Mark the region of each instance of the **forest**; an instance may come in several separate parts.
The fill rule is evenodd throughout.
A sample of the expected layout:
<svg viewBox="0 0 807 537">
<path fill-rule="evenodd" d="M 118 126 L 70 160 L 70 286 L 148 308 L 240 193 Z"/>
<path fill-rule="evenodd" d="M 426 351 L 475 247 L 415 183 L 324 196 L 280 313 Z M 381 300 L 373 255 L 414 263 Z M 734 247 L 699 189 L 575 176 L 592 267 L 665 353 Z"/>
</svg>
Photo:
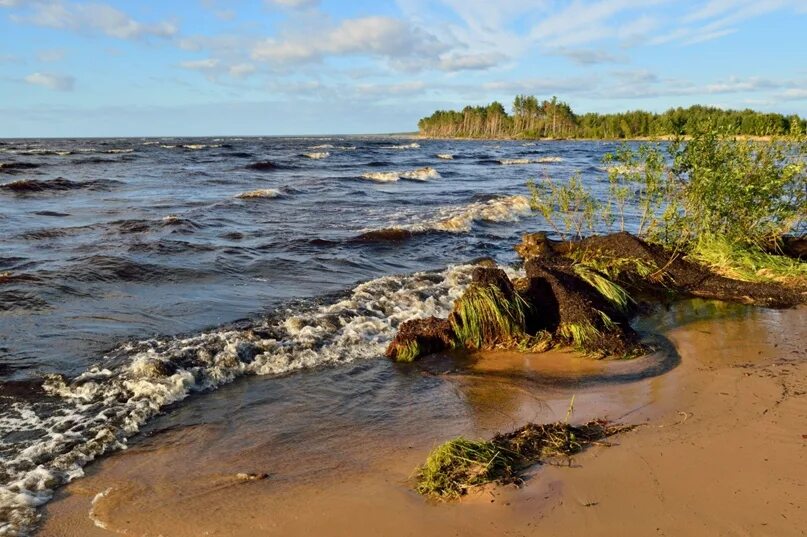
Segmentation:
<svg viewBox="0 0 807 537">
<path fill-rule="evenodd" d="M 696 105 L 685 108 L 672 108 L 662 113 L 657 113 L 639 110 L 608 114 L 593 113 L 575 114 L 570 105 L 553 97 L 549 100 L 540 101 L 534 96 L 519 95 L 515 97 L 510 114 L 503 105 L 496 101 L 486 106 L 467 106 L 460 111 L 437 111 L 419 121 L 418 128 L 422 136 L 452 138 L 573 138 L 618 139 L 687 135 L 696 131 L 698 125 L 709 122 L 727 133 L 750 136 L 770 136 L 805 133 L 807 121 L 799 116 L 757 112 L 752 110 L 726 110 L 715 107 Z"/>
</svg>

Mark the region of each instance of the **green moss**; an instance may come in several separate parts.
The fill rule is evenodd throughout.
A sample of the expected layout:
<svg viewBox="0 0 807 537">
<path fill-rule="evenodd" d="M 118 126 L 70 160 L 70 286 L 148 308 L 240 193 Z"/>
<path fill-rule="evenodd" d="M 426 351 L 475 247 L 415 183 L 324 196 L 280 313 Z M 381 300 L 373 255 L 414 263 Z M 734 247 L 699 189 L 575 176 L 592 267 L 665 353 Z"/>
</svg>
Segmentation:
<svg viewBox="0 0 807 537">
<path fill-rule="evenodd" d="M 511 343 L 524 337 L 526 302 L 516 293 L 511 301 L 496 287 L 473 285 L 456 303 L 450 320 L 458 345 L 471 349 L 480 349 L 495 343 Z"/>
</svg>

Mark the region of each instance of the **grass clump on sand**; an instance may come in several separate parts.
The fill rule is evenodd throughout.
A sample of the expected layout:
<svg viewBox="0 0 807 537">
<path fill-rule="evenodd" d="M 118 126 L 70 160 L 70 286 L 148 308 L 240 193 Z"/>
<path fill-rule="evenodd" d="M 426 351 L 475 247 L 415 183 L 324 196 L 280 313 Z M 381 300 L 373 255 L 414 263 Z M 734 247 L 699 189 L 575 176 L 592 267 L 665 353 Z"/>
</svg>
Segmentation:
<svg viewBox="0 0 807 537">
<path fill-rule="evenodd" d="M 743 246 L 732 243 L 727 240 L 713 237 L 705 237 L 698 241 L 688 258 L 709 267 L 712 271 L 722 276 L 734 279 L 751 282 L 777 282 L 798 285 L 807 285 L 807 263 L 787 256 L 771 254 L 753 246 Z"/>
<path fill-rule="evenodd" d="M 450 320 L 458 345 L 470 349 L 492 348 L 498 344 L 511 343 L 524 338 L 526 302 L 515 292 L 510 300 L 499 288 L 489 285 L 475 285 L 470 288 L 455 304 Z"/>
<path fill-rule="evenodd" d="M 527 466 L 538 463 L 547 458 L 572 455 L 581 451 L 587 446 L 613 435 L 633 428 L 633 426 L 616 425 L 604 420 L 594 420 L 577 427 L 564 422 L 539 425 L 530 423 L 510 433 L 499 434 L 489 441 L 471 441 L 461 437 L 449 441 L 434 449 L 416 473 L 416 490 L 421 494 L 443 500 L 457 499 L 475 487 L 489 483 L 516 483 L 520 481 L 519 474 Z"/>
<path fill-rule="evenodd" d="M 421 494 L 446 499 L 455 499 L 466 493 L 469 488 L 501 479 L 511 474 L 514 461 L 512 453 L 504 453 L 491 441 L 473 441 L 460 437 L 440 445 L 430 453 L 424 465 L 418 469 L 416 491 Z"/>
</svg>

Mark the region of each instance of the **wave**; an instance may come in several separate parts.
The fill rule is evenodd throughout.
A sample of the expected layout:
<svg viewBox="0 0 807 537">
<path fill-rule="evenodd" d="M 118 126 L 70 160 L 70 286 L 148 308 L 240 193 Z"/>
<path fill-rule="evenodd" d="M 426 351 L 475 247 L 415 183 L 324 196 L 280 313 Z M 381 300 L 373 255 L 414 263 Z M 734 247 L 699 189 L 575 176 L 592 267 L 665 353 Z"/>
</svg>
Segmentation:
<svg viewBox="0 0 807 537">
<path fill-rule="evenodd" d="M 483 201 L 477 201 L 463 206 L 444 208 L 431 218 L 414 224 L 370 230 L 359 235 L 354 240 L 360 242 L 402 241 L 417 235 L 437 232 L 460 233 L 469 232 L 475 222 L 513 222 L 532 213 L 529 201 L 525 196 L 517 196 L 499 197 Z"/>
<path fill-rule="evenodd" d="M 314 159 L 316 160 L 320 159 L 324 159 L 330 156 L 330 152 L 324 151 L 326 152 L 316 152 L 304 153 L 303 156 L 310 159 Z"/>
<path fill-rule="evenodd" d="M 235 196 L 236 198 L 241 199 L 250 199 L 271 198 L 275 198 L 281 195 L 280 191 L 276 189 L 260 189 L 241 193 Z"/>
<path fill-rule="evenodd" d="M 84 282 L 146 282 L 169 281 L 182 281 L 200 276 L 201 274 L 192 270 L 139 262 L 121 257 L 107 255 L 93 255 L 88 257 L 75 259 L 72 267 L 60 272 L 59 277 L 65 280 Z"/>
<path fill-rule="evenodd" d="M 22 535 L 33 529 L 39 517 L 37 509 L 51 499 L 56 488 L 83 475 L 83 466 L 105 453 L 126 447 L 127 440 L 167 405 L 183 400 L 191 393 L 209 391 L 245 375 L 279 375 L 303 369 L 380 357 L 401 322 L 414 318 L 448 315 L 453 303 L 470 281 L 471 266 L 458 266 L 436 273 L 418 273 L 407 276 L 386 276 L 357 286 L 341 300 L 324 306 L 312 307 L 289 316 L 264 320 L 237 327 L 227 327 L 184 338 L 155 339 L 127 343 L 113 350 L 99 363 L 73 379 L 51 374 L 42 384 L 49 397 L 44 401 L 15 400 L 0 411 L 0 437 L 14 430 L 18 455 L 7 458 L 0 478 L 0 535 Z"/>
<path fill-rule="evenodd" d="M 281 165 L 271 161 L 259 161 L 246 166 L 247 169 L 259 171 L 271 171 L 281 169 L 286 169 L 290 166 Z"/>
<path fill-rule="evenodd" d="M 56 179 L 46 180 L 24 179 L 2 184 L 0 184 L 0 191 L 5 190 L 15 193 L 25 194 L 51 191 L 88 190 L 94 191 L 103 190 L 108 190 L 119 182 L 112 180 L 100 180 L 72 181 L 61 177 Z"/>
<path fill-rule="evenodd" d="M 27 148 L 29 149 L 20 148 L 18 149 L 7 149 L 3 152 L 14 154 L 23 155 L 48 156 L 66 156 L 72 154 L 72 151 L 68 150 L 63 150 L 44 148 Z"/>
<path fill-rule="evenodd" d="M 400 179 L 404 179 L 424 181 L 441 177 L 438 171 L 431 167 L 424 167 L 413 170 L 401 172 L 397 171 L 379 172 L 369 172 L 362 175 L 362 178 L 380 182 L 394 182 Z"/>
<path fill-rule="evenodd" d="M 40 216 L 55 217 L 65 217 L 70 216 L 70 214 L 56 211 L 44 210 L 42 211 L 37 211 L 33 213 Z"/>
<path fill-rule="evenodd" d="M 455 159 L 453 154 L 445 153 L 439 153 L 435 155 L 437 156 L 436 157 L 443 160 L 451 160 Z"/>
<path fill-rule="evenodd" d="M 404 150 L 409 149 L 416 149 L 421 147 L 419 143 L 413 142 L 408 144 L 392 145 L 384 146 L 390 149 Z"/>
<path fill-rule="evenodd" d="M 220 144 L 182 144 L 181 147 L 188 150 L 192 150 L 196 151 L 205 149 L 210 148 L 219 148 L 223 146 Z"/>
<path fill-rule="evenodd" d="M 498 162 L 503 165 L 523 165 L 539 163 L 558 163 L 564 160 L 560 157 L 548 156 L 550 157 L 541 157 L 536 159 L 522 158 L 504 159 L 500 159 Z"/>
<path fill-rule="evenodd" d="M 645 172 L 645 166 L 641 164 L 637 165 L 616 165 L 600 168 L 600 170 L 609 173 L 614 173 L 618 175 L 623 175 L 640 174 Z"/>
<path fill-rule="evenodd" d="M 21 162 L 0 162 L 0 173 L 4 173 L 13 174 L 17 173 L 22 170 L 26 170 L 35 169 L 40 167 L 40 165 L 35 163 Z"/>
<path fill-rule="evenodd" d="M 321 144 L 319 145 L 311 146 L 310 149 L 314 150 L 333 149 L 335 146 L 331 144 Z"/>
</svg>

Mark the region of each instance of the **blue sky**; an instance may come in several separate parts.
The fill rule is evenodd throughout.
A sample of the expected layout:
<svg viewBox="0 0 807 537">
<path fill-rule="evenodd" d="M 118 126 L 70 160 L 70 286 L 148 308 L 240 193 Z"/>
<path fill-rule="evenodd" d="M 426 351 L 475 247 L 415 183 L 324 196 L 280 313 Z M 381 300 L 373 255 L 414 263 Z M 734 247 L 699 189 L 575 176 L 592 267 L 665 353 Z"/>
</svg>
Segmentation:
<svg viewBox="0 0 807 537">
<path fill-rule="evenodd" d="M 107 1 L 57 0 L 0 0 L 0 137 L 49 136 L 244 135 L 395 132 L 415 130 L 417 119 L 437 109 L 501 100 L 508 108 L 514 94 L 556 95 L 578 112 L 640 109 L 658 110 L 695 103 L 807 115 L 807 0 L 233 0 Z"/>
</svg>

